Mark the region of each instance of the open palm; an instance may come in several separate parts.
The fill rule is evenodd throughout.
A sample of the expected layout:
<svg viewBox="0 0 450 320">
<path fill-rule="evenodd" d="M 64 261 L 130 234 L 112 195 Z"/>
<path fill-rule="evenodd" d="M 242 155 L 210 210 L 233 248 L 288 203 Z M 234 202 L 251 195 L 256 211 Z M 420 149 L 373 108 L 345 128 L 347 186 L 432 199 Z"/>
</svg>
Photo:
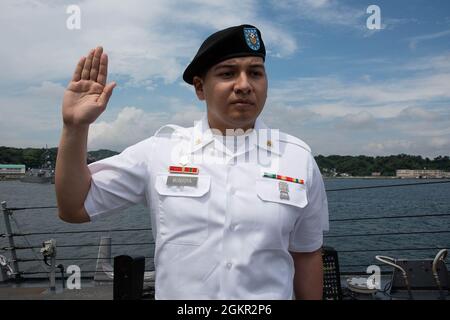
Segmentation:
<svg viewBox="0 0 450 320">
<path fill-rule="evenodd" d="M 82 57 L 79 62 L 72 78 L 64 94 L 62 111 L 63 115 L 63 120 L 66 125 L 88 125 L 94 122 L 105 109 L 114 88 L 116 84 L 114 82 L 106 84 L 107 77 L 108 61 L 107 55 L 103 53 L 103 47 L 98 47 L 90 51 L 87 57 Z"/>
</svg>

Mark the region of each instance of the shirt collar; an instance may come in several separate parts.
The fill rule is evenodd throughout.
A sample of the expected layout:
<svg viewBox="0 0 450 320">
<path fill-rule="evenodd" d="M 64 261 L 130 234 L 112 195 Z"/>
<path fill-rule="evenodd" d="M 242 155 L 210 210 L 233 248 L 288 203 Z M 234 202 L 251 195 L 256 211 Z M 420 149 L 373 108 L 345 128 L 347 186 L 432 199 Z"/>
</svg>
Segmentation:
<svg viewBox="0 0 450 320">
<path fill-rule="evenodd" d="M 191 138 L 190 147 L 190 152 L 193 153 L 198 150 L 204 147 L 210 143 L 214 140 L 213 134 L 210 128 L 206 114 L 198 122 L 197 120 L 194 126 Z"/>
<path fill-rule="evenodd" d="M 250 141 L 250 151 L 254 146 L 274 153 L 280 155 L 279 140 L 280 131 L 278 130 L 270 129 L 260 118 L 256 118 L 254 129 L 249 137 Z M 206 113 L 202 118 L 202 119 L 196 122 L 193 129 L 190 145 L 190 153 L 193 153 L 214 141 L 214 137 L 207 118 Z"/>
</svg>

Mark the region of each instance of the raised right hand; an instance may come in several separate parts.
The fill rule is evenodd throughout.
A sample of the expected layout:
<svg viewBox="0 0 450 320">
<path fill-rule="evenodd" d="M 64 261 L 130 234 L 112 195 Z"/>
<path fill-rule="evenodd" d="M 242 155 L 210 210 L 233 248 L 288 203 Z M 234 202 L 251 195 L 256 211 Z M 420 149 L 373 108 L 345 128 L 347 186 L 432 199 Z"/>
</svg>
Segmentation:
<svg viewBox="0 0 450 320">
<path fill-rule="evenodd" d="M 106 85 L 108 63 L 108 59 L 107 55 L 103 53 L 103 47 L 98 47 L 90 51 L 87 57 L 82 57 L 78 63 L 72 79 L 65 91 L 63 99 L 62 110 L 64 124 L 68 126 L 85 126 L 94 122 L 105 109 L 116 83 L 112 82 Z"/>
</svg>

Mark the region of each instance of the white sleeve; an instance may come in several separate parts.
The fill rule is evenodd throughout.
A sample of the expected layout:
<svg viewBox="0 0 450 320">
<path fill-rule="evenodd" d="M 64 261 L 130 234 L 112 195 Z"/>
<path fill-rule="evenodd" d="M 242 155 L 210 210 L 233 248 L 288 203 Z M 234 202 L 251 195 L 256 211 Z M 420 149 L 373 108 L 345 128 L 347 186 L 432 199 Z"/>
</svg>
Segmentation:
<svg viewBox="0 0 450 320">
<path fill-rule="evenodd" d="M 145 193 L 149 175 L 147 170 L 149 159 L 149 154 L 151 154 L 150 139 L 147 139 L 124 150 L 121 154 L 92 163 L 88 167 L 91 173 L 92 180 L 89 192 L 85 200 L 84 205 L 87 212 L 92 220 L 96 219 L 101 214 L 120 211 L 134 204 L 145 202 Z"/>
<path fill-rule="evenodd" d="M 323 232 L 329 230 L 329 222 L 328 203 L 323 180 L 319 169 L 312 155 L 310 157 L 309 182 L 306 182 L 308 204 L 302 211 L 298 219 L 290 236 L 290 241 L 289 250 L 296 252 L 311 252 L 320 248 L 323 243 Z"/>
</svg>

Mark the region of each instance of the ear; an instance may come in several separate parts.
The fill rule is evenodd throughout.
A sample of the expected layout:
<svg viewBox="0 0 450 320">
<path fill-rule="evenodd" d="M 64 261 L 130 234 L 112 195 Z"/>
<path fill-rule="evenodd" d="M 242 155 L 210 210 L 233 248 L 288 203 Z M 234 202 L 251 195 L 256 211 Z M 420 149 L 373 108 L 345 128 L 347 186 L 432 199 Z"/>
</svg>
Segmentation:
<svg viewBox="0 0 450 320">
<path fill-rule="evenodd" d="M 203 89 L 203 79 L 197 76 L 194 76 L 193 81 L 193 85 L 197 96 L 199 100 L 205 100 L 205 97 Z"/>
</svg>

